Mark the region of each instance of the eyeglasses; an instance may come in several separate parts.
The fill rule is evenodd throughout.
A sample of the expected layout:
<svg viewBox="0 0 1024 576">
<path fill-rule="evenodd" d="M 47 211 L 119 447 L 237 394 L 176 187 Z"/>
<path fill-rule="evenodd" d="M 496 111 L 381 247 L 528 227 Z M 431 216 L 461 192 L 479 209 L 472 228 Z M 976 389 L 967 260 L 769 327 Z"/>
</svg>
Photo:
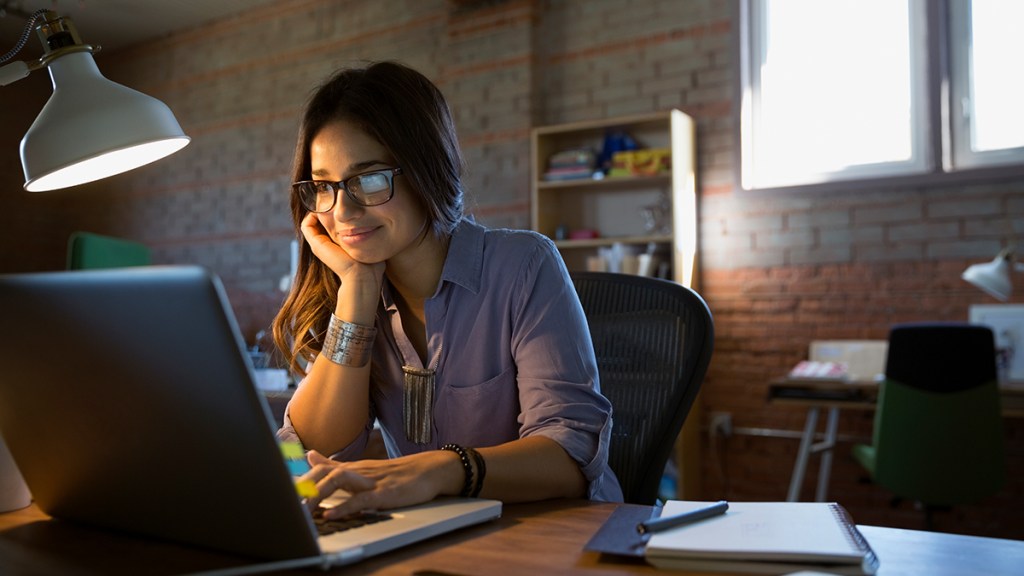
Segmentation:
<svg viewBox="0 0 1024 576">
<path fill-rule="evenodd" d="M 292 187 L 304 207 L 311 212 L 322 213 L 331 211 L 335 206 L 339 190 L 343 190 L 352 201 L 361 206 L 375 206 L 383 204 L 391 200 L 394 194 L 393 176 L 402 175 L 402 169 L 397 167 L 358 174 L 338 182 L 314 180 L 294 182 Z"/>
</svg>

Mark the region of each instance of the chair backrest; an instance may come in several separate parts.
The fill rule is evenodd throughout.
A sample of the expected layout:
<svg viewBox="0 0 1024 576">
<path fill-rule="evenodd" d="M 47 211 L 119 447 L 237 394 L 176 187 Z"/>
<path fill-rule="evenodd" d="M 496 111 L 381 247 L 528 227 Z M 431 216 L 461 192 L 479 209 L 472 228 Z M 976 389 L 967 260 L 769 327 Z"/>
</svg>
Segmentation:
<svg viewBox="0 0 1024 576">
<path fill-rule="evenodd" d="M 881 386 L 875 423 L 874 442 L 876 452 L 875 481 L 902 497 L 916 500 L 928 505 L 943 506 L 973 502 L 997 492 L 1005 480 L 1004 432 L 996 374 L 994 338 L 990 328 L 959 323 L 897 324 L 890 333 L 885 379 Z"/>
<path fill-rule="evenodd" d="M 596 272 L 573 272 L 572 277 L 586 315 L 596 353 L 601 389 L 613 406 L 613 426 L 608 463 L 619 479 L 626 503 L 655 504 L 665 466 L 705 376 L 713 350 L 713 319 L 704 299 L 691 289 L 670 281 L 633 275 Z"/>
<path fill-rule="evenodd" d="M 915 388 L 937 392 L 954 392 L 985 384 L 996 379 L 996 356 L 993 331 L 987 326 L 955 322 L 933 322 L 900 324 L 893 326 L 890 332 L 885 371 L 886 378 L 897 380 Z"/>
<path fill-rule="evenodd" d="M 150 249 L 145 245 L 136 241 L 86 232 L 75 232 L 69 237 L 68 248 L 68 270 L 83 269 L 112 268 L 135 266 L 144 266 L 150 264 Z"/>
</svg>

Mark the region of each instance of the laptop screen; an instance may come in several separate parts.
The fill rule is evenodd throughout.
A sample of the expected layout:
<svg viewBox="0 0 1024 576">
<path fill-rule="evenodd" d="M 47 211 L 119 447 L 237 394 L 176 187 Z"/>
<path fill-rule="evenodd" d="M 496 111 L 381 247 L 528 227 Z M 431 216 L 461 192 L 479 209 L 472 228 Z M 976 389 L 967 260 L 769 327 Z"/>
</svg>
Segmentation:
<svg viewBox="0 0 1024 576">
<path fill-rule="evenodd" d="M 4 317 L 5 337 L 0 353 L 4 374 L 0 382 L 0 429 L 39 507 L 52 516 L 260 557 L 285 558 L 318 554 L 311 520 L 301 504 L 274 437 L 275 425 L 265 401 L 253 385 L 253 371 L 220 280 L 202 268 L 173 266 L 29 274 L 0 276 L 0 317 Z"/>
</svg>

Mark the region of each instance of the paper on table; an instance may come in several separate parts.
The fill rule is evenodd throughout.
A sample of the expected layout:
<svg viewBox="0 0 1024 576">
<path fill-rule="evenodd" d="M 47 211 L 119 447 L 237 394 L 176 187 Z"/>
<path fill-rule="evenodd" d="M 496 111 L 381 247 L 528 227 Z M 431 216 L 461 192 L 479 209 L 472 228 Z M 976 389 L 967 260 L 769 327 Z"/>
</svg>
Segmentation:
<svg viewBox="0 0 1024 576">
<path fill-rule="evenodd" d="M 726 514 L 652 535 L 644 552 L 648 560 L 658 566 L 677 568 L 693 567 L 689 562 L 696 560 L 709 561 L 700 565 L 701 569 L 714 569 L 714 561 L 728 561 L 731 570 L 744 571 L 744 563 L 749 560 L 752 571 L 765 567 L 766 563 L 823 564 L 846 565 L 851 572 L 870 574 L 877 568 L 877 559 L 842 507 L 834 503 L 808 502 L 732 502 Z M 674 515 L 705 506 L 707 502 L 668 501 L 662 515 Z"/>
</svg>

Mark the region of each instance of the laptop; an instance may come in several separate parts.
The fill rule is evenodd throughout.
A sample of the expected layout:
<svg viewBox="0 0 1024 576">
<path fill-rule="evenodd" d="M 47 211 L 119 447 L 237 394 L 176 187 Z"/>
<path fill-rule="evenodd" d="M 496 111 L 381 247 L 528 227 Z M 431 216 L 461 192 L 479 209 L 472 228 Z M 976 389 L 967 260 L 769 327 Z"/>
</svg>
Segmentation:
<svg viewBox="0 0 1024 576">
<path fill-rule="evenodd" d="M 499 517 L 502 503 L 487 499 L 447 498 L 409 508 L 381 511 L 384 520 L 322 536 L 300 498 L 275 436 L 276 426 L 266 401 L 255 385 L 253 368 L 220 280 L 206 269 L 192 266 L 153 266 L 115 269 L 0 275 L 0 316 L 5 330 L 0 352 L 0 431 L 39 508 L 53 517 L 277 562 L 281 568 L 308 565 L 330 566 L 350 563 L 446 532 Z"/>
</svg>

